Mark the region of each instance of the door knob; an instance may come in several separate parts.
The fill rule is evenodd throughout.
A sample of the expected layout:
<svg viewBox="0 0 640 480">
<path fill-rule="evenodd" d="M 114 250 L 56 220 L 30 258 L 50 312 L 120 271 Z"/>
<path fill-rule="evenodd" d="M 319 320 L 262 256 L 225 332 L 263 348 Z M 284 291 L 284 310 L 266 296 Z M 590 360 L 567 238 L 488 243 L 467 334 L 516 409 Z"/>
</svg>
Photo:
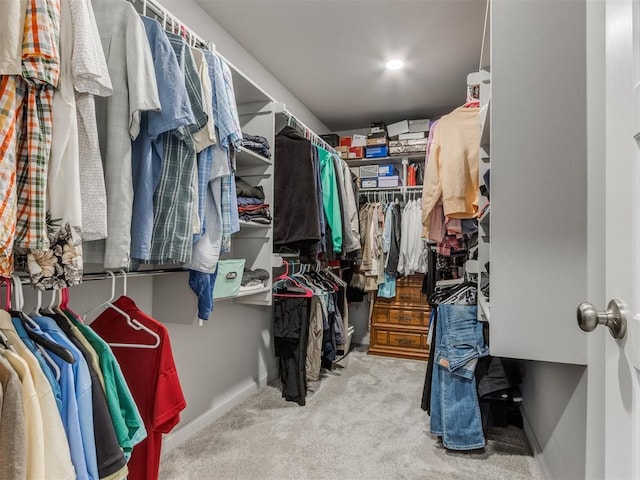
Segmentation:
<svg viewBox="0 0 640 480">
<path fill-rule="evenodd" d="M 627 323 L 627 309 L 625 304 L 620 300 L 614 299 L 609 302 L 606 312 L 599 312 L 591 303 L 581 303 L 577 309 L 577 319 L 579 327 L 586 332 L 591 332 L 599 325 L 604 325 L 608 327 L 611 335 L 616 339 L 620 339 L 624 337 L 626 333 Z"/>
</svg>

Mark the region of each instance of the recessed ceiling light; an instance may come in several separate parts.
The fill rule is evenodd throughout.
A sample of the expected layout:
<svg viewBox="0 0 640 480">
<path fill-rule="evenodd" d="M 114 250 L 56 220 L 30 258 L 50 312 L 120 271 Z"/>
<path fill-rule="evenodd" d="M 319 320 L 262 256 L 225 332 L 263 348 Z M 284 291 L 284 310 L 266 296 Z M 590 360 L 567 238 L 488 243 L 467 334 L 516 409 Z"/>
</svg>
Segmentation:
<svg viewBox="0 0 640 480">
<path fill-rule="evenodd" d="M 403 60 L 398 59 L 394 59 L 389 61 L 386 63 L 386 68 L 390 70 L 397 70 L 402 68 L 404 64 Z"/>
</svg>

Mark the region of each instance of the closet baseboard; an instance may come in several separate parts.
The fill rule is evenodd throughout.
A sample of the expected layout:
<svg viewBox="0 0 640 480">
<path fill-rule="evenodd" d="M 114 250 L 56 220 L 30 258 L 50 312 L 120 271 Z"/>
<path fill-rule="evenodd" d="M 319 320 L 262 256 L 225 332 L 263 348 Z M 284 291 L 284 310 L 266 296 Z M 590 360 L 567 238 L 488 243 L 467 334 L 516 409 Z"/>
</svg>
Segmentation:
<svg viewBox="0 0 640 480">
<path fill-rule="evenodd" d="M 277 381 L 278 371 L 277 367 L 255 380 L 246 383 L 233 393 L 213 407 L 188 423 L 163 437 L 162 450 L 162 456 L 167 454 L 177 447 L 191 438 L 234 407 L 243 401 L 255 394 L 268 385 Z"/>
<path fill-rule="evenodd" d="M 530 422 L 523 408 L 520 408 L 523 421 L 523 429 L 533 452 L 535 462 L 545 480 L 551 480 L 554 478 L 552 474 L 541 447 L 534 432 Z"/>
</svg>

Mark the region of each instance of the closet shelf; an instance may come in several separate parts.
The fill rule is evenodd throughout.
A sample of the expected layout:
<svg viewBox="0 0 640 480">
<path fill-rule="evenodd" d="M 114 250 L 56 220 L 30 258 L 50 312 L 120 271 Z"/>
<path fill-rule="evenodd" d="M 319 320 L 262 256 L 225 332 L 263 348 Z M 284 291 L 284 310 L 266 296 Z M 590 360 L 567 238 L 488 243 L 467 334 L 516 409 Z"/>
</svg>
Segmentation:
<svg viewBox="0 0 640 480">
<path fill-rule="evenodd" d="M 271 225 L 273 224 L 263 224 L 254 222 L 240 221 L 239 220 L 239 224 L 241 229 L 267 229 L 273 226 Z"/>
<path fill-rule="evenodd" d="M 394 164 L 402 164 L 402 160 L 406 159 L 410 162 L 421 162 L 425 160 L 426 153 L 424 152 L 415 154 L 397 155 L 393 156 L 378 158 L 347 159 L 344 159 L 350 167 L 357 167 L 367 165 Z"/>
<path fill-rule="evenodd" d="M 249 166 L 268 166 L 272 164 L 271 159 L 268 159 L 252 151 L 252 150 L 240 147 L 236 155 L 236 160 L 238 167 Z"/>
<path fill-rule="evenodd" d="M 488 228 L 490 224 L 490 220 L 491 208 L 492 207 L 488 206 L 479 218 L 478 220 L 480 224 L 481 225 L 486 228 Z"/>
<path fill-rule="evenodd" d="M 214 299 L 215 302 L 221 301 L 230 300 L 246 297 L 251 297 L 251 296 L 263 294 L 270 291 L 271 287 L 267 286 L 262 288 L 248 291 L 240 291 L 237 295 L 215 298 Z"/>
</svg>

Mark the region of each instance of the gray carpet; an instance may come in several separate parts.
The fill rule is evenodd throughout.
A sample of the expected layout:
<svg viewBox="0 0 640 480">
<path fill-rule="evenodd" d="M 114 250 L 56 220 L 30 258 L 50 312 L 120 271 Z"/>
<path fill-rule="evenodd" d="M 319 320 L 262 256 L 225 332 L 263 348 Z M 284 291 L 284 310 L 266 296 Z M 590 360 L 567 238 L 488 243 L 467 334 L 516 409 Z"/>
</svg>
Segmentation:
<svg viewBox="0 0 640 480">
<path fill-rule="evenodd" d="M 326 373 L 321 381 L 312 383 L 305 408 L 283 400 L 277 387 L 268 387 L 235 408 L 166 456 L 161 463 L 160 478 L 164 480 L 198 479 L 243 480 L 296 480 L 417 479 L 451 480 L 473 479 L 500 480 L 541 479 L 523 432 L 515 427 L 493 429 L 487 433 L 488 446 L 478 454 L 448 452 L 429 432 L 429 416 L 419 408 L 426 363 L 372 356 L 353 351 L 343 362 L 344 367 Z"/>
</svg>

